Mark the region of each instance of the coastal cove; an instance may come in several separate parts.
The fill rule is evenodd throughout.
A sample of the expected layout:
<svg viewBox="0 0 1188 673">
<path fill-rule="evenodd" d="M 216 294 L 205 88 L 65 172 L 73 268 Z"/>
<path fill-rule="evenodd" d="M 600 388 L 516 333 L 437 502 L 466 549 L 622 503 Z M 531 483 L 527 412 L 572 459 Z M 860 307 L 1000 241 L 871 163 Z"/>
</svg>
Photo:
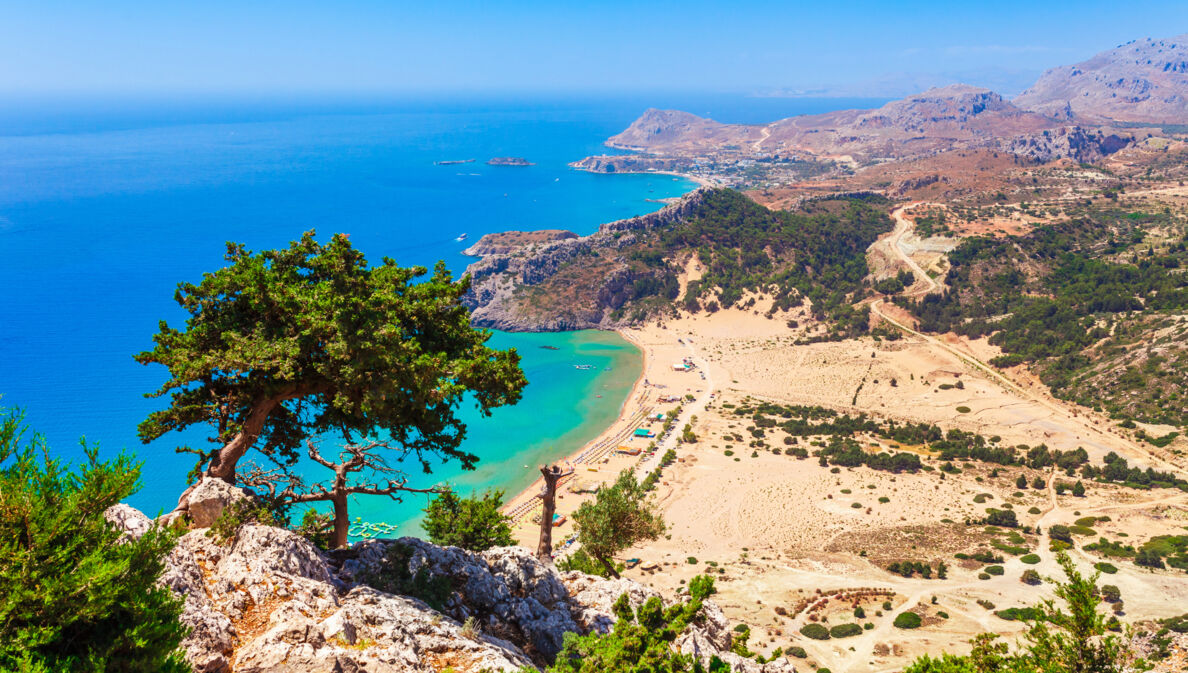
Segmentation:
<svg viewBox="0 0 1188 673">
<path fill-rule="evenodd" d="M 602 223 L 655 211 L 664 199 L 687 193 L 695 183 L 672 175 L 601 175 L 572 170 L 567 163 L 601 151 L 603 141 L 637 115 L 643 104 L 616 99 L 608 101 L 494 101 L 328 109 L 161 110 L 98 108 L 100 112 L 63 117 L 50 110 L 0 110 L 7 134 L 0 136 L 0 243 L 7 254 L 0 272 L 0 346 L 0 406 L 20 408 L 58 457 L 81 460 L 80 437 L 99 445 L 104 456 L 131 449 L 144 461 L 143 488 L 129 503 L 149 513 L 172 509 L 193 465 L 193 455 L 175 453 L 175 446 L 207 446 L 206 430 L 171 435 L 144 447 L 136 437 L 136 425 L 163 402 L 142 397 L 162 383 L 164 372 L 133 363 L 132 354 L 149 348 L 159 319 L 178 326 L 185 319 L 171 299 L 176 285 L 223 265 L 224 241 L 239 241 L 256 250 L 284 245 L 304 231 L 345 232 L 371 260 L 389 255 L 403 265 L 445 263 L 458 276 L 472 260 L 460 252 L 487 232 L 560 228 L 588 235 Z M 520 404 L 485 419 L 466 409 L 469 433 L 463 448 L 482 457 L 477 471 L 465 474 L 440 464 L 427 476 L 416 465 L 410 485 L 422 487 L 448 480 L 462 490 L 499 488 L 510 497 L 533 482 L 536 464 L 574 453 L 613 423 L 642 369 L 638 350 L 612 332 L 494 333 L 494 346 L 518 348 L 530 383 Z M 382 498 L 358 498 L 350 516 L 399 525 L 400 532 L 414 535 L 424 496 L 413 496 L 398 504 Z M 532 166 L 487 166 L 488 158 L 523 155 Z M 735 100 L 728 119 L 746 121 L 747 105 Z M 790 100 L 793 111 L 826 103 Z M 475 162 L 436 164 L 475 157 Z"/>
</svg>

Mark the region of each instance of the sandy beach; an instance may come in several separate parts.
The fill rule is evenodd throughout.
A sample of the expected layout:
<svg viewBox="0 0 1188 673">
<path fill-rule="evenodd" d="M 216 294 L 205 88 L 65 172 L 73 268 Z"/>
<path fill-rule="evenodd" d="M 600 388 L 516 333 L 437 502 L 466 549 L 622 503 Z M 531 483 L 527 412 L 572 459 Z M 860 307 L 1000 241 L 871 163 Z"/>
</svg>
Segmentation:
<svg viewBox="0 0 1188 673">
<path fill-rule="evenodd" d="M 733 408 L 758 401 L 822 406 L 846 413 L 936 425 L 1001 437 L 1004 444 L 1046 445 L 1054 449 L 1085 448 L 1095 463 L 1111 450 L 1139 465 L 1160 467 L 1178 461 L 1171 453 L 1141 444 L 1105 416 L 1052 398 L 1025 370 L 988 371 L 981 365 L 998 351 L 983 341 L 941 340 L 905 332 L 899 340 L 862 339 L 805 344 L 796 342 L 816 329 L 801 308 L 769 318 L 762 298 L 752 310 L 731 309 L 682 317 L 620 332 L 644 353 L 644 371 L 612 427 L 567 460 L 574 471 L 559 488 L 555 546 L 575 534 L 571 515 L 590 495 L 589 489 L 632 467 L 642 479 L 671 447 L 677 461 L 665 469 L 654 493 L 669 530 L 663 538 L 625 551 L 619 559 L 641 558 L 643 562 L 624 574 L 673 595 L 695 574 L 712 573 L 718 578 L 718 601 L 728 618 L 752 625 L 751 649 L 767 653 L 778 647 L 804 647 L 812 663 L 837 670 L 872 671 L 894 670 L 924 651 L 967 649 L 969 637 L 986 630 L 1016 634 L 1021 624 L 1002 620 L 990 608 L 1030 605 L 1050 591 L 1019 582 L 1022 571 L 1033 568 L 1050 578 L 1061 574 L 1043 541 L 1029 534 L 1022 543 L 1042 557 L 1033 567 L 1007 554 L 1004 575 L 982 577 L 980 564 L 957 561 L 953 555 L 991 548 L 996 536 L 962 523 L 983 516 L 987 503 L 1015 509 L 1022 525 L 1071 524 L 1088 513 L 1112 518 L 1095 529 L 1104 536 L 1166 534 L 1188 523 L 1188 494 L 1172 490 L 1139 491 L 1115 485 L 1091 484 L 1087 497 L 1057 496 L 1052 487 L 1058 476 L 1048 471 L 964 462 L 959 475 L 931 471 L 895 474 L 862 468 L 821 468 L 816 458 L 798 459 L 777 449 L 787 444 L 781 430 L 769 429 L 764 443 L 752 442 L 750 418 L 733 414 Z M 792 611 L 802 601 L 860 588 L 881 592 L 863 604 L 870 626 L 854 639 L 815 641 L 797 633 L 810 617 Z M 1122 587 L 1130 619 L 1178 615 L 1188 597 L 1188 576 L 1172 570 L 1153 575 L 1128 564 L 1108 581 Z M 539 482 L 508 503 L 519 542 L 534 548 L 539 534 Z M 903 560 L 944 561 L 951 566 L 947 580 L 904 578 L 886 571 L 885 564 Z M 636 427 L 659 429 L 662 423 L 647 418 L 677 408 L 683 399 L 674 431 L 664 438 L 632 439 Z M 852 599 L 831 601 L 810 619 L 836 623 L 854 622 Z M 924 616 L 925 627 L 910 633 L 891 627 L 891 616 L 908 608 Z M 919 450 L 868 436 L 858 438 L 868 450 Z M 1045 481 L 1047 488 L 1017 490 L 1015 479 Z M 677 443 L 683 424 L 691 422 L 697 441 Z M 1074 558 L 1085 568 L 1099 558 L 1076 548 Z M 686 358 L 696 366 L 691 372 L 672 370 Z M 620 446 L 642 451 L 636 456 L 616 452 Z"/>
</svg>

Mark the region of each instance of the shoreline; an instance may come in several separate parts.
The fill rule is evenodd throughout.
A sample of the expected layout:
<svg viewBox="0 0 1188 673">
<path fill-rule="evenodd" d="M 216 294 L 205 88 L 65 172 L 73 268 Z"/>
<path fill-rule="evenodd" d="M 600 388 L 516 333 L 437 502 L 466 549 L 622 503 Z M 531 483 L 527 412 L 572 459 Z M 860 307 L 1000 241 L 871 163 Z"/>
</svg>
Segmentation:
<svg viewBox="0 0 1188 673">
<path fill-rule="evenodd" d="M 667 449 L 676 447 L 680 428 L 715 395 L 712 379 L 691 377 L 708 375 L 707 363 L 675 332 L 656 325 L 613 330 L 623 339 L 639 349 L 643 365 L 634 385 L 620 407 L 619 416 L 598 435 L 575 451 L 552 462 L 570 471 L 558 484 L 556 512 L 560 517 L 554 532 L 554 553 L 562 551 L 577 531 L 569 518 L 583 502 L 592 498 L 597 486 L 613 481 L 625 469 L 633 469 L 639 479 L 656 468 Z M 519 544 L 534 548 L 539 536 L 539 514 L 542 504 L 539 497 L 544 479 L 538 476 L 529 486 L 508 500 L 500 510 L 512 518 L 513 534 Z M 694 363 L 695 367 L 685 372 L 658 365 L 666 358 Z M 669 434 L 662 436 L 663 416 L 673 409 L 680 410 Z M 648 428 L 655 434 L 651 437 L 635 437 L 637 428 Z"/>
<path fill-rule="evenodd" d="M 588 451 L 606 443 L 616 435 L 614 428 L 625 420 L 625 413 L 634 399 L 643 392 L 649 365 L 649 359 L 647 351 L 639 342 L 624 330 L 611 330 L 640 351 L 641 365 L 640 371 L 623 402 L 619 406 L 618 416 L 611 424 L 597 435 L 577 449 L 556 460 L 551 464 L 568 465 L 578 465 Z M 509 498 L 501 508 L 502 512 L 518 520 L 531 515 L 531 511 L 526 512 L 517 512 L 530 504 L 534 504 L 543 486 L 543 477 L 536 477 L 530 485 Z M 558 491 L 565 484 L 574 479 L 564 479 L 558 485 Z M 539 470 L 539 466 L 532 466 L 532 470 Z"/>
</svg>

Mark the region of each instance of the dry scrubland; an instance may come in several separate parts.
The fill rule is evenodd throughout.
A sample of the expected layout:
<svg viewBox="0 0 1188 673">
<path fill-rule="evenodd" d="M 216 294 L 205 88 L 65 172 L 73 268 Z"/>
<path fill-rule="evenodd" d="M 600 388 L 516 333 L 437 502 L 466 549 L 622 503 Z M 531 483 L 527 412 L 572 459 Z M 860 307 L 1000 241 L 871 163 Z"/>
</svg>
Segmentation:
<svg viewBox="0 0 1188 673">
<path fill-rule="evenodd" d="M 895 474 L 868 469 L 820 467 L 816 458 L 799 459 L 770 449 L 789 449 L 779 428 L 768 429 L 765 447 L 751 447 L 750 418 L 735 415 L 731 406 L 756 401 L 813 405 L 1000 436 L 1004 444 L 1043 444 L 1062 451 L 1084 446 L 1095 463 L 1111 450 L 1137 464 L 1168 468 L 1168 451 L 1156 457 L 1104 418 L 1052 399 L 1022 371 L 1011 372 L 1014 389 L 978 369 L 971 361 L 996 354 L 985 342 L 936 344 L 919 336 L 884 342 L 871 339 L 796 345 L 806 328 L 788 329 L 786 320 L 807 321 L 796 312 L 769 320 L 761 303 L 754 312 L 735 310 L 681 318 L 627 333 L 648 354 L 645 378 L 677 392 L 704 396 L 709 403 L 693 423 L 697 442 L 677 445 L 678 461 L 666 470 L 656 495 L 670 527 L 669 536 L 623 554 L 645 562 L 626 574 L 671 593 L 693 576 L 706 571 L 719 576 L 720 601 L 728 617 L 752 626 L 751 649 L 767 653 L 777 648 L 803 647 L 810 663 L 840 671 L 895 670 L 922 652 L 965 651 L 969 637 L 983 631 L 1017 634 L 1021 625 L 995 616 L 996 610 L 1033 604 L 1051 591 L 1020 582 L 1022 571 L 1033 568 L 1045 577 L 1060 576 L 1047 540 L 1030 534 L 1012 540 L 964 520 L 983 517 L 987 507 L 1012 508 L 1024 526 L 1072 525 L 1085 515 L 1111 518 L 1094 526 L 1096 535 L 1138 544 L 1154 535 L 1181 534 L 1188 525 L 1188 496 L 1176 490 L 1142 491 L 1090 482 L 1086 497 L 1055 494 L 1051 472 L 1021 468 L 968 463 L 959 475 L 930 471 Z M 1119 572 L 1102 580 L 1121 588 L 1127 622 L 1182 614 L 1188 604 L 1188 574 L 1175 570 L 1150 571 L 1116 560 Z M 872 625 L 858 636 L 820 641 L 801 636 L 799 629 L 812 620 L 830 626 L 851 623 Z M 948 579 L 905 578 L 884 568 L 899 561 L 946 562 Z M 1002 575 L 979 580 L 985 564 L 954 558 L 981 550 L 1004 556 Z M 705 363 L 715 399 L 697 373 L 670 372 L 670 361 L 691 353 Z M 892 618 L 907 609 L 923 616 L 921 629 L 895 629 Z M 993 545 L 1026 547 L 1041 558 L 1032 566 Z M 866 436 L 859 441 L 869 450 L 888 449 L 892 442 Z M 1018 475 L 1044 480 L 1044 488 L 1015 488 Z M 816 610 L 795 613 L 799 604 L 836 594 Z M 1077 548 L 1073 557 L 1085 568 L 1101 558 Z M 862 607 L 864 618 L 854 617 L 855 604 Z M 795 446 L 813 449 L 803 437 Z M 566 509 L 577 506 L 567 493 Z M 1079 545 L 1097 538 L 1077 538 Z"/>
</svg>

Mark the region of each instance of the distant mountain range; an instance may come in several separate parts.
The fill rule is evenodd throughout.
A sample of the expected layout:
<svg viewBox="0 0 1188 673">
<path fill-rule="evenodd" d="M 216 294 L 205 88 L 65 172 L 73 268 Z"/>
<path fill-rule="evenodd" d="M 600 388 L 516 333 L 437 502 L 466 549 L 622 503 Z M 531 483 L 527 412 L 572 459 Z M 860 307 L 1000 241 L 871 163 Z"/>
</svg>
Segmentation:
<svg viewBox="0 0 1188 673">
<path fill-rule="evenodd" d="M 857 164 L 924 157 L 947 151 L 981 149 L 1001 151 L 1039 162 L 1062 158 L 1089 162 L 1118 150 L 1132 140 L 1133 133 L 1119 128 L 1119 122 L 1188 124 L 1188 37 L 1136 41 L 1102 53 L 1080 64 L 1049 69 L 1030 88 L 1012 101 L 988 89 L 961 84 L 938 87 L 888 103 L 875 110 L 849 110 L 787 118 L 764 125 L 725 124 L 678 110 L 648 109 L 625 130 L 609 139 L 607 145 L 644 153 L 632 156 L 595 156 L 573 164 L 577 167 L 599 172 L 695 169 L 754 160 L 832 160 Z"/>
<path fill-rule="evenodd" d="M 1088 119 L 1133 122 L 1155 122 L 1188 124 L 1188 33 L 1176 37 L 1158 40 L 1146 39 L 1131 42 L 1101 53 L 1081 63 L 1056 67 L 1045 72 L 1033 86 L 1014 100 L 1019 107 L 1047 114 L 1064 114 L 1070 110 L 1074 116 Z"/>
</svg>

